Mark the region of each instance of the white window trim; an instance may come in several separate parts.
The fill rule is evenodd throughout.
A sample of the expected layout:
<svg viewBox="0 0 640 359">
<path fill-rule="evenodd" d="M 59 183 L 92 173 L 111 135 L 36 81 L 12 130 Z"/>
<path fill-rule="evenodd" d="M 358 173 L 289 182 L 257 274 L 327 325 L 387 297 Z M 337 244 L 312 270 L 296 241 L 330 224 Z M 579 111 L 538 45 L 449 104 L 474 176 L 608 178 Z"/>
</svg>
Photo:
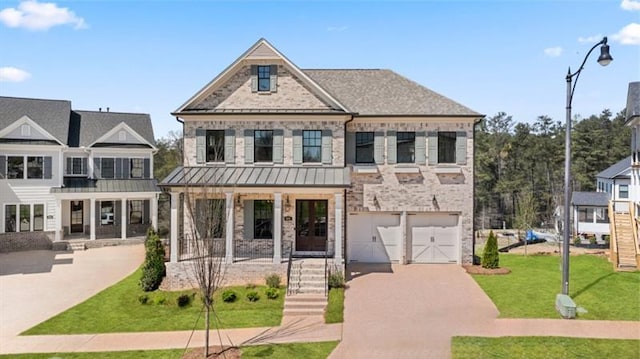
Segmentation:
<svg viewBox="0 0 640 359">
<path fill-rule="evenodd" d="M 45 179 L 44 172 L 44 158 L 50 156 L 42 155 L 17 154 L 5 154 L 5 166 L 7 173 L 9 168 L 8 165 L 9 157 L 23 157 L 23 178 L 10 178 L 5 174 L 7 179 L 12 180 L 40 180 Z M 43 163 L 42 178 L 28 178 L 28 166 L 27 162 L 29 157 L 40 157 L 43 159 Z"/>
<path fill-rule="evenodd" d="M 88 157 L 72 156 L 66 157 L 70 159 L 71 159 L 71 168 L 67 168 L 66 172 L 65 173 L 66 176 L 87 176 L 88 169 L 88 165 L 87 163 L 87 168 L 85 168 L 83 163 L 83 159 L 87 158 L 87 161 L 89 161 Z M 81 173 L 77 174 L 76 173 L 72 173 L 73 171 L 73 160 L 75 159 L 80 159 Z M 66 165 L 66 161 L 65 159 L 65 163 Z"/>
<path fill-rule="evenodd" d="M 2 225 L 3 233 L 17 233 L 34 232 L 34 205 L 43 205 L 43 229 L 36 232 L 43 232 L 47 231 L 46 220 L 46 203 L 4 203 L 2 209 L 2 215 L 3 213 L 2 221 Z M 16 206 L 16 232 L 6 232 L 6 217 L 7 207 L 12 205 Z M 27 231 L 20 231 L 20 205 L 28 205 L 30 208 L 30 229 Z"/>
<path fill-rule="evenodd" d="M 143 179 L 144 177 L 144 162 L 145 158 L 143 157 L 129 157 L 129 178 L 132 179 Z M 133 171 L 132 164 L 133 166 L 133 162 L 134 158 L 136 160 L 141 160 L 142 162 L 141 173 L 140 177 L 133 177 L 132 175 Z M 114 165 L 115 167 L 115 163 L 114 161 Z"/>
<path fill-rule="evenodd" d="M 116 157 L 114 156 L 100 156 L 100 179 L 116 179 Z M 104 173 L 103 159 L 105 159 L 105 158 L 109 159 L 113 159 L 113 177 L 104 177 L 103 173 Z"/>
</svg>

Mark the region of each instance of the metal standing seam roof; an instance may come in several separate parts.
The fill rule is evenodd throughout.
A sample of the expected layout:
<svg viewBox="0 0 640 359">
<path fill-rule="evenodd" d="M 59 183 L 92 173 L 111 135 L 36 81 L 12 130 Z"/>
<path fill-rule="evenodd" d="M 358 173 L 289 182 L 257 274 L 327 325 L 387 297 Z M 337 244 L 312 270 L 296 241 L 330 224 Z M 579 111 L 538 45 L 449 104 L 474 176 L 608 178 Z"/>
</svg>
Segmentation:
<svg viewBox="0 0 640 359">
<path fill-rule="evenodd" d="M 51 189 L 51 193 L 91 193 L 124 192 L 162 192 L 155 179 L 100 179 L 96 180 L 84 178 L 64 178 L 64 187 L 55 187 Z"/>
<path fill-rule="evenodd" d="M 164 179 L 160 182 L 160 186 L 183 186 L 187 185 L 194 186 L 215 185 L 229 187 L 344 187 L 350 186 L 350 176 L 348 168 L 340 167 L 220 167 L 178 167 Z"/>
<path fill-rule="evenodd" d="M 629 170 L 630 170 L 631 166 L 632 156 L 628 156 L 607 168 L 596 175 L 597 178 L 604 178 L 611 179 L 619 177 L 630 177 L 623 174 Z"/>
<path fill-rule="evenodd" d="M 575 206 L 588 206 L 607 207 L 609 199 L 609 194 L 605 192 L 576 192 L 578 191 L 572 193 L 572 199 L 571 203 Z"/>
</svg>

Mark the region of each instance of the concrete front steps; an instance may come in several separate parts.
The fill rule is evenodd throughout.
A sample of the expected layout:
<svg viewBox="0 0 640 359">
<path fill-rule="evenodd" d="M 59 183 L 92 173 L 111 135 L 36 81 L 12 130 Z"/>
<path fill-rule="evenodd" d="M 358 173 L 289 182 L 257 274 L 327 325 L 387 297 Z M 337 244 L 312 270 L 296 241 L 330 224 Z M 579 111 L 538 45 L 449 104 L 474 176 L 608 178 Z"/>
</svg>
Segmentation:
<svg viewBox="0 0 640 359">
<path fill-rule="evenodd" d="M 74 251 L 82 251 L 86 250 L 86 245 L 84 240 L 69 240 L 67 243 L 67 250 Z"/>
<path fill-rule="evenodd" d="M 325 275 L 325 259 L 304 259 L 297 259 L 292 262 L 291 271 L 289 279 L 289 292 L 285 299 L 283 317 L 310 317 L 323 318 L 327 303 Z"/>
<path fill-rule="evenodd" d="M 299 316 L 314 316 L 323 317 L 324 315 L 327 304 L 327 298 L 322 294 L 296 294 L 292 295 L 288 295 L 285 299 L 283 315 L 284 317 Z"/>
</svg>

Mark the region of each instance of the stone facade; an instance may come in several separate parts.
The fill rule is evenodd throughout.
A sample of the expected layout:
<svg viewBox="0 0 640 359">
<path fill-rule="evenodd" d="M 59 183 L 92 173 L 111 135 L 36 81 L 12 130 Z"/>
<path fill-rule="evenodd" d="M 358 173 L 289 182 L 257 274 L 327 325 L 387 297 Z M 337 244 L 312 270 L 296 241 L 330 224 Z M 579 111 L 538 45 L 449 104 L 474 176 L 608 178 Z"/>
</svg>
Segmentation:
<svg viewBox="0 0 640 359">
<path fill-rule="evenodd" d="M 261 263 L 241 262 L 227 265 L 223 265 L 224 277 L 222 285 L 243 285 L 249 283 L 261 285 L 265 283 L 265 276 L 274 273 L 280 275 L 282 280 L 282 284 L 286 285 L 287 263 L 285 262 L 279 264 L 267 263 Z M 197 282 L 194 276 L 191 261 L 182 261 L 177 263 L 165 262 L 166 270 L 166 276 L 160 288 L 167 290 L 175 290 L 188 289 L 197 287 Z"/>
<path fill-rule="evenodd" d="M 0 253 L 34 250 L 49 250 L 53 249 L 53 245 L 55 234 L 53 231 L 44 232 L 40 231 L 41 232 L 14 232 L 0 233 Z"/>
</svg>

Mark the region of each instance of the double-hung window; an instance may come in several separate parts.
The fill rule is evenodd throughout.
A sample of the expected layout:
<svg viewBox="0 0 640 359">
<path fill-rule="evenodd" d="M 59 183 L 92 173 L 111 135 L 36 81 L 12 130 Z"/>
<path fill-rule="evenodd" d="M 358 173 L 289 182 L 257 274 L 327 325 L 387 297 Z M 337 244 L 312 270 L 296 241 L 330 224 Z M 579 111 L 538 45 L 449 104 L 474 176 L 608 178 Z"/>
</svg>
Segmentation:
<svg viewBox="0 0 640 359">
<path fill-rule="evenodd" d="M 438 132 L 438 163 L 456 163 L 456 132 Z"/>
<path fill-rule="evenodd" d="M 103 157 L 101 160 L 101 174 L 102 178 L 110 179 L 115 178 L 115 159 L 113 158 L 107 158 Z"/>
<path fill-rule="evenodd" d="M 322 150 L 322 131 L 318 130 L 304 130 L 303 133 L 302 145 L 303 149 L 303 162 L 321 162 Z"/>
<path fill-rule="evenodd" d="M 141 158 L 131 158 L 130 161 L 130 177 L 133 178 L 142 178 L 143 176 L 144 160 Z"/>
<path fill-rule="evenodd" d="M 44 178 L 44 161 L 42 156 L 27 156 L 27 179 L 40 179 Z"/>
<path fill-rule="evenodd" d="M 621 199 L 625 199 L 629 198 L 629 190 L 628 185 L 619 185 L 618 192 L 618 197 Z"/>
<path fill-rule="evenodd" d="M 224 130 L 206 130 L 206 162 L 224 162 L 224 157 L 225 139 Z"/>
<path fill-rule="evenodd" d="M 415 163 L 415 132 L 397 132 L 397 163 Z"/>
<path fill-rule="evenodd" d="M 198 232 L 202 238 L 224 238 L 225 218 L 225 199 L 213 198 L 198 198 L 196 201 L 196 217 L 197 221 L 196 226 Z"/>
<path fill-rule="evenodd" d="M 4 232 L 17 232 L 40 231 L 44 231 L 44 204 L 7 204 L 5 207 L 5 211 Z"/>
<path fill-rule="evenodd" d="M 269 200 L 254 200 L 254 238 L 259 239 L 273 239 L 273 201 Z"/>
<path fill-rule="evenodd" d="M 24 156 L 7 156 L 7 178 L 12 179 L 24 179 Z"/>
<path fill-rule="evenodd" d="M 374 163 L 374 132 L 356 132 L 355 136 L 356 138 L 356 150 L 355 157 L 356 163 Z"/>
<path fill-rule="evenodd" d="M 128 201 L 129 205 L 129 223 L 132 224 L 142 224 L 143 222 L 143 213 L 144 201 L 142 200 L 130 200 Z"/>
<path fill-rule="evenodd" d="M 271 66 L 257 66 L 258 86 L 258 91 L 261 92 L 269 92 L 271 88 L 270 77 Z"/>
<path fill-rule="evenodd" d="M 68 173 L 72 175 L 81 175 L 86 173 L 84 168 L 83 167 L 83 159 L 80 157 L 73 157 L 75 158 L 71 158 L 71 168 L 67 169 Z"/>
<path fill-rule="evenodd" d="M 254 130 L 254 162 L 273 162 L 273 130 Z"/>
</svg>

